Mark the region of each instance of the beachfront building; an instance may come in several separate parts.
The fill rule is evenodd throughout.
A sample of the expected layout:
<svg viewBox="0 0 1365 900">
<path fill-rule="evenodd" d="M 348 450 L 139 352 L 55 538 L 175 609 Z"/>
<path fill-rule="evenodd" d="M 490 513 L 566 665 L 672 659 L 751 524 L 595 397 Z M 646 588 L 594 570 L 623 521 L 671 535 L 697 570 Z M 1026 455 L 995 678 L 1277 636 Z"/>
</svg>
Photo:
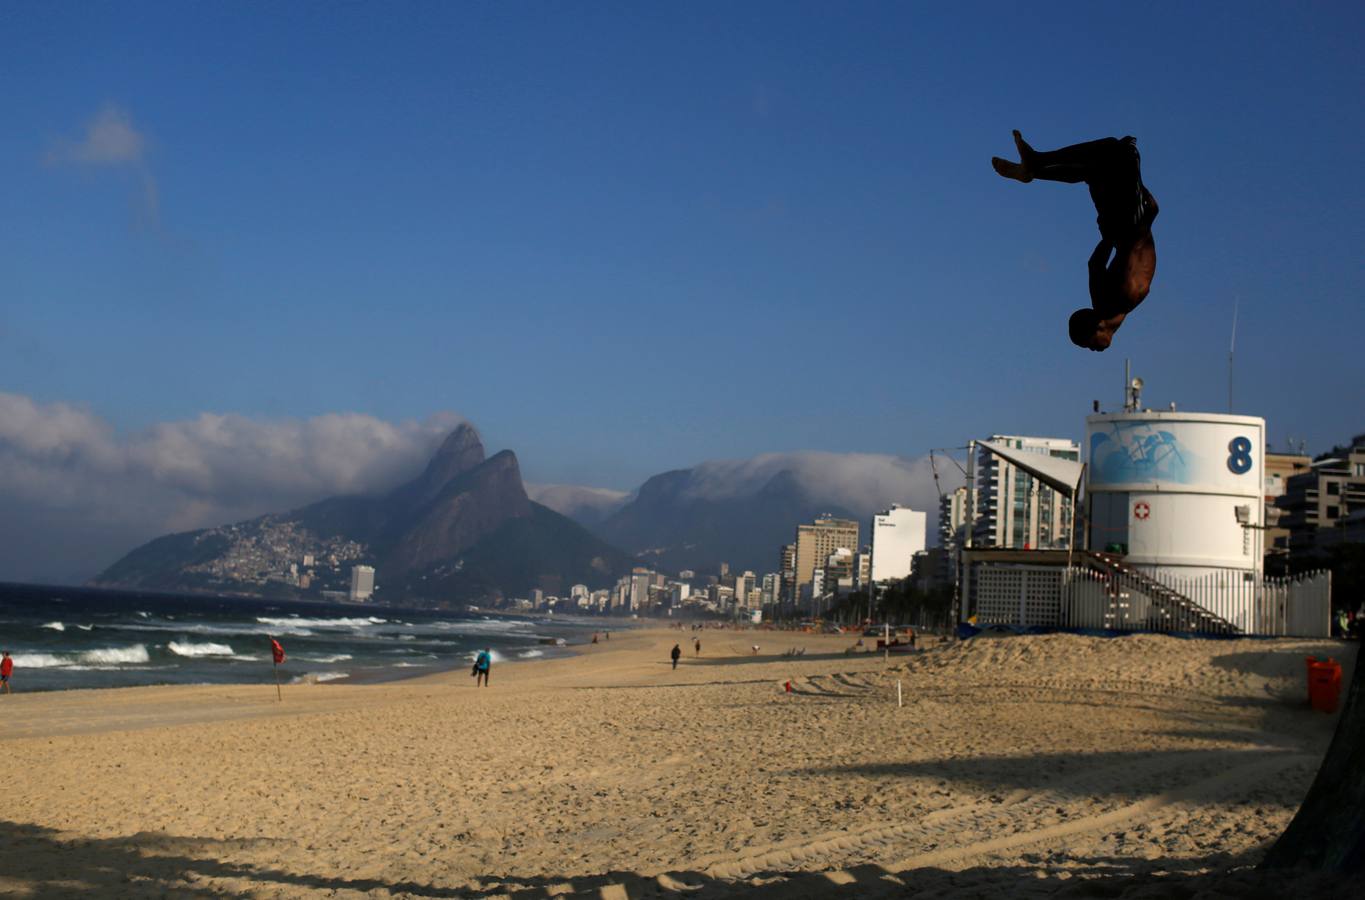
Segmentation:
<svg viewBox="0 0 1365 900">
<path fill-rule="evenodd" d="M 915 555 L 926 549 L 926 513 L 895 504 L 889 509 L 875 514 L 872 520 L 871 581 L 880 584 L 909 577 L 912 571 L 912 562 Z"/>
<path fill-rule="evenodd" d="M 750 607 L 749 598 L 756 584 L 756 577 L 754 572 L 747 570 L 741 574 L 733 577 L 733 587 L 737 604 L 746 609 Z"/>
<path fill-rule="evenodd" d="M 780 555 L 780 586 L 779 607 L 786 611 L 795 609 L 796 596 L 796 543 L 783 545 Z"/>
<path fill-rule="evenodd" d="M 988 448 L 979 446 L 977 460 L 977 506 L 972 535 L 973 546 L 1015 549 L 1064 549 L 1069 546 L 1070 499 Z M 992 435 L 989 442 L 1020 452 L 1041 455 L 1068 461 L 1080 461 L 1080 448 L 1075 440 L 1011 435 Z"/>
<path fill-rule="evenodd" d="M 859 526 L 856 521 L 825 515 L 816 518 L 815 522 L 797 526 L 795 546 L 795 578 L 794 593 L 798 606 L 809 608 L 811 601 L 817 594 L 811 589 L 815 570 L 823 565 L 830 555 L 841 548 L 851 551 L 858 547 Z"/>
<path fill-rule="evenodd" d="M 953 547 L 961 545 L 968 512 L 968 487 L 961 486 L 948 493 L 942 494 L 940 498 L 939 515 L 939 544 L 944 547 Z"/>
<path fill-rule="evenodd" d="M 1295 475 L 1309 471 L 1313 460 L 1303 453 L 1277 453 L 1267 450 L 1265 457 L 1265 520 L 1267 527 L 1265 537 L 1265 549 L 1268 556 L 1287 556 L 1289 549 L 1290 530 L 1278 521 L 1284 512 L 1278 505 L 1279 499 L 1284 496 L 1289 479 Z"/>
<path fill-rule="evenodd" d="M 1289 531 L 1287 548 L 1291 556 L 1319 556 L 1335 544 L 1365 542 L 1365 434 L 1354 436 L 1349 445 L 1337 447 L 1313 460 L 1307 470 L 1286 478 L 1283 495 L 1277 498 L 1277 505 L 1283 512 L 1277 524 Z"/>
<path fill-rule="evenodd" d="M 781 600 L 781 573 L 767 573 L 762 576 L 761 583 L 761 606 L 771 612 Z"/>
<path fill-rule="evenodd" d="M 365 565 L 354 565 L 351 571 L 351 582 L 349 596 L 350 602 L 364 602 L 370 599 L 374 591 L 375 577 L 375 568 Z"/>
</svg>

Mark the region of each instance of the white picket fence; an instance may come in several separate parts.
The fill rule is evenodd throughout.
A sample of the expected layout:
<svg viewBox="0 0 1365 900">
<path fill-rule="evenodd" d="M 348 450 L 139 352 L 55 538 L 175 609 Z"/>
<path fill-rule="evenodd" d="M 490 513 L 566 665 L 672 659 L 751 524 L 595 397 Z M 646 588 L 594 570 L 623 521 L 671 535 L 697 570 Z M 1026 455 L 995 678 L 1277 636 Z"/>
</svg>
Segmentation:
<svg viewBox="0 0 1365 900">
<path fill-rule="evenodd" d="M 1245 571 L 1229 570 L 1194 579 L 1099 571 L 1092 568 L 1005 564 L 978 562 L 969 567 L 964 614 L 975 614 L 978 625 L 999 625 L 1268 636 L 1330 637 L 1330 572 L 1320 571 L 1289 578 L 1247 578 Z"/>
</svg>

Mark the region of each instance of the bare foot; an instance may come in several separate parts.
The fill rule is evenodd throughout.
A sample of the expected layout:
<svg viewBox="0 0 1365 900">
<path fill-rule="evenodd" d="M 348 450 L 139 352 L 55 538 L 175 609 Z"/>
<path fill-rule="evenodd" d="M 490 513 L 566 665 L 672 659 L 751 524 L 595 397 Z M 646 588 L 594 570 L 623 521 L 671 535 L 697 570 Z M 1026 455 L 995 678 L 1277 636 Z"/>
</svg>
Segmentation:
<svg viewBox="0 0 1365 900">
<path fill-rule="evenodd" d="M 1013 129 L 1012 134 L 1020 156 L 1020 162 L 1016 163 L 996 157 L 992 157 L 992 165 L 996 172 L 1002 176 L 1026 183 L 1033 180 L 1031 164 L 1036 152 L 1022 137 L 1020 131 Z"/>
<path fill-rule="evenodd" d="M 1032 180 L 1032 176 L 1028 173 L 1023 165 L 996 157 L 992 157 L 991 163 L 995 171 L 1001 176 L 1026 183 Z"/>
</svg>

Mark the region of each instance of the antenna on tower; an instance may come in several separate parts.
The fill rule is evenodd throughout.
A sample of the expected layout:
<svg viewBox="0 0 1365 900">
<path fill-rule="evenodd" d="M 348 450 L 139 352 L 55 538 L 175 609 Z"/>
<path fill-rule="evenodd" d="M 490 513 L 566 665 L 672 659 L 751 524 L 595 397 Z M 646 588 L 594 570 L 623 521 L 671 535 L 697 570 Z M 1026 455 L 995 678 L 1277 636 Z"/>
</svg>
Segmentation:
<svg viewBox="0 0 1365 900">
<path fill-rule="evenodd" d="M 1231 414 L 1233 410 L 1233 365 L 1235 349 L 1235 343 L 1239 303 L 1239 298 L 1234 297 L 1234 313 L 1232 319 L 1231 335 L 1228 362 L 1228 413 Z"/>
</svg>

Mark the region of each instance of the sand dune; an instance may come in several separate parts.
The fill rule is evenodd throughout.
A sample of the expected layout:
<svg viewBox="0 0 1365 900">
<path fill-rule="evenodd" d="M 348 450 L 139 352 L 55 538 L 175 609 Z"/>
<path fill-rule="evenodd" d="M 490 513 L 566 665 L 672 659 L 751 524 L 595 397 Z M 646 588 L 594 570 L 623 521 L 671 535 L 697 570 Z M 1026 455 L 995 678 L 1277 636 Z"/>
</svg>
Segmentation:
<svg viewBox="0 0 1365 900">
<path fill-rule="evenodd" d="M 282 704 L 258 687 L 143 688 L 0 697 L 7 765 L 1 774 L 0 891 L 39 897 L 99 891 L 104 896 L 716 896 L 1165 896 L 1210 890 L 1230 895 L 1345 894 L 1332 880 L 1278 882 L 1247 870 L 1293 815 L 1330 740 L 1335 718 L 1309 711 L 1303 695 L 1303 656 L 1334 655 L 1350 666 L 1354 651 L 1344 644 L 1296 641 L 1191 641 L 1151 636 L 1104 640 L 1063 635 L 977 639 L 899 659 L 847 653 L 852 637 L 708 632 L 695 659 L 686 632 L 622 632 L 572 658 L 497 666 L 490 689 L 477 691 L 465 670 L 393 685 L 291 685 Z M 680 638 L 689 652 L 674 672 L 667 649 Z M 899 679 L 906 706 L 894 703 Z"/>
</svg>

